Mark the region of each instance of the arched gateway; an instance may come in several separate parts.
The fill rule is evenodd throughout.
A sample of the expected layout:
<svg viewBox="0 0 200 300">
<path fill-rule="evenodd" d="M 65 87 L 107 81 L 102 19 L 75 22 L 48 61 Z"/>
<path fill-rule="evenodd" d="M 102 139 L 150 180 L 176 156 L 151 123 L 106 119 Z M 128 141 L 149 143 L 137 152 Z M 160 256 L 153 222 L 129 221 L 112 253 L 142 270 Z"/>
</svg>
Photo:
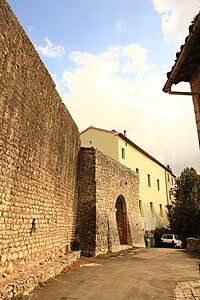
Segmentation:
<svg viewBox="0 0 200 300">
<path fill-rule="evenodd" d="M 97 149 L 93 148 L 81 148 L 80 162 L 79 197 L 79 209 L 77 234 L 83 254 L 88 256 L 101 254 L 109 252 L 117 252 L 127 247 L 120 247 L 124 244 L 139 247 L 144 247 L 144 241 L 138 208 L 139 196 L 139 189 L 138 176 L 132 171 L 121 164 L 105 155 Z"/>
<path fill-rule="evenodd" d="M 128 224 L 126 207 L 126 203 L 124 198 L 121 194 L 117 199 L 115 206 L 116 215 L 116 219 L 118 231 L 120 243 L 121 245 L 124 244 L 128 244 Z"/>
</svg>

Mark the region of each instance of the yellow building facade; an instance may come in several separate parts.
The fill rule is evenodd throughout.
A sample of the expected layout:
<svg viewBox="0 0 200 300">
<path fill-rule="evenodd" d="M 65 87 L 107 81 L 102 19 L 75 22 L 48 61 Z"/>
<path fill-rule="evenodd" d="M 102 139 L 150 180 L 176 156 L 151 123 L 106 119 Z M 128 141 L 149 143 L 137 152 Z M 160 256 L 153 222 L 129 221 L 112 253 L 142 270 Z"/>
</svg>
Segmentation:
<svg viewBox="0 0 200 300">
<path fill-rule="evenodd" d="M 110 131 L 94 127 L 90 127 L 80 133 L 81 143 L 81 147 L 93 147 L 98 149 L 102 152 L 134 171 L 138 173 L 140 186 L 139 189 L 139 199 L 138 207 L 140 214 L 143 232 L 153 233 L 154 229 L 157 227 L 167 226 L 168 225 L 166 204 L 167 206 L 171 200 L 171 188 L 173 187 L 175 180 L 175 176 L 172 172 L 169 166 L 165 166 L 149 154 L 139 147 L 126 137 L 126 131 L 124 134 L 117 132 L 114 130 Z"/>
</svg>

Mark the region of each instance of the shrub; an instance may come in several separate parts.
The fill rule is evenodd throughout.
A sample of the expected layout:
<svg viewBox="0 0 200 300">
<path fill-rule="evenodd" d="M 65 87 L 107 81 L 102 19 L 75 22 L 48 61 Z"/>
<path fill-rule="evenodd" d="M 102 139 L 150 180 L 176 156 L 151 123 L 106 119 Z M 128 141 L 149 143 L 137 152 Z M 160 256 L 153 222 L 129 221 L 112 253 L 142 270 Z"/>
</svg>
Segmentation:
<svg viewBox="0 0 200 300">
<path fill-rule="evenodd" d="M 78 251 L 80 246 L 79 243 L 79 241 L 75 240 L 71 243 L 71 251 Z"/>
<path fill-rule="evenodd" d="M 162 245 L 161 239 L 162 235 L 166 233 L 170 233 L 170 230 L 168 228 L 162 227 L 160 228 L 156 227 L 154 231 L 154 238 L 155 246 L 157 247 L 161 247 Z"/>
</svg>

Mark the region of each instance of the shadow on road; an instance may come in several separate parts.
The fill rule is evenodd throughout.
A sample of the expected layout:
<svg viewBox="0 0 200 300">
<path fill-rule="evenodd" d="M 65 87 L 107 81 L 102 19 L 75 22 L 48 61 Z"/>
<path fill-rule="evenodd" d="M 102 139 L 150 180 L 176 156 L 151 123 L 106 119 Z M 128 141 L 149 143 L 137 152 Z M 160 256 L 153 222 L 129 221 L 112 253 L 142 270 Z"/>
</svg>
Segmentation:
<svg viewBox="0 0 200 300">
<path fill-rule="evenodd" d="M 188 257 L 195 258 L 199 258 L 200 261 L 200 251 L 191 251 L 185 250 L 185 252 L 186 252 Z"/>
</svg>

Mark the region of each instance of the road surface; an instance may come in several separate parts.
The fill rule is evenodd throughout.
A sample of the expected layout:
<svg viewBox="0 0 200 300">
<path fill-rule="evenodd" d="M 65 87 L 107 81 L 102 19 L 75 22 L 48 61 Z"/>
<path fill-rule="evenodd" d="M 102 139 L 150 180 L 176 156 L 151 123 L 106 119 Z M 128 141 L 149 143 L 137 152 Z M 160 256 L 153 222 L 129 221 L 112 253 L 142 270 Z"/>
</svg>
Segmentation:
<svg viewBox="0 0 200 300">
<path fill-rule="evenodd" d="M 196 280 L 200 280 L 199 269 L 199 256 L 181 249 L 159 248 L 146 248 L 138 251 L 131 249 L 124 251 L 119 255 L 107 258 L 86 259 L 80 260 L 79 264 L 75 267 L 62 273 L 46 284 L 40 283 L 41 286 L 23 299 L 27 300 L 131 300 L 143 300 L 154 299 L 158 300 L 173 299 L 173 292 L 176 282 L 183 281 Z"/>
</svg>

